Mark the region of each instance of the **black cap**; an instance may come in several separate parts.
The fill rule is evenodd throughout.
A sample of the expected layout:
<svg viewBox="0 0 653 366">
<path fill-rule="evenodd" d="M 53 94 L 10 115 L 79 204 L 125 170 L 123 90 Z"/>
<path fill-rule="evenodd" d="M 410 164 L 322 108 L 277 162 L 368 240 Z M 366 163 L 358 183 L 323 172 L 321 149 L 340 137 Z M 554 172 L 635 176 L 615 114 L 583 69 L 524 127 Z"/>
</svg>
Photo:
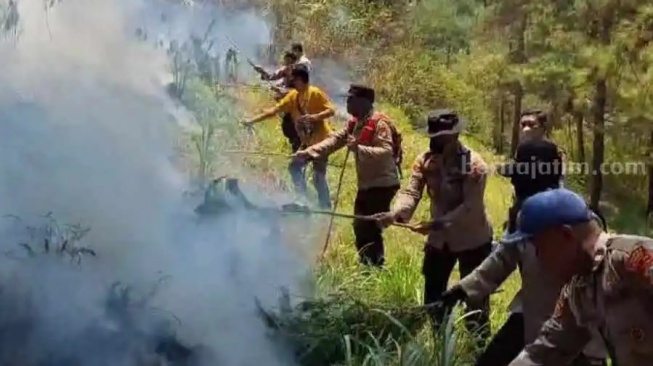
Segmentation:
<svg viewBox="0 0 653 366">
<path fill-rule="evenodd" d="M 348 91 L 345 96 L 349 97 L 349 96 L 361 98 L 366 99 L 372 103 L 376 102 L 375 101 L 375 91 L 373 88 L 360 84 L 351 84 Z"/>
<path fill-rule="evenodd" d="M 434 110 L 429 113 L 427 119 L 427 132 L 431 138 L 441 134 L 460 133 L 465 123 L 465 121 L 459 117 L 455 111 L 448 109 L 437 109 L 439 110 Z"/>
<path fill-rule="evenodd" d="M 308 80 L 309 75 L 309 71 L 307 67 L 303 64 L 296 64 L 292 67 L 291 74 L 294 77 L 302 77 Z"/>
</svg>

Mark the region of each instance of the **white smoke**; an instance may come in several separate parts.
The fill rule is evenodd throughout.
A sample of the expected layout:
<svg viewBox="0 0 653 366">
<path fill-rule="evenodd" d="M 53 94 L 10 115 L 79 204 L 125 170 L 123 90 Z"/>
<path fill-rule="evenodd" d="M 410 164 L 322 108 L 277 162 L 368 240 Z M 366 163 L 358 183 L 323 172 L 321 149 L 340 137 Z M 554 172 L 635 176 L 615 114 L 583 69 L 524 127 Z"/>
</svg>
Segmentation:
<svg viewBox="0 0 653 366">
<path fill-rule="evenodd" d="M 212 18 L 218 17 L 211 35 L 225 44 L 225 34 L 246 50 L 267 39 L 268 28 L 252 14 L 229 15 L 210 5 L 183 7 L 162 2 L 133 0 L 64 0 L 45 12 L 42 0 L 21 0 L 17 2 L 21 22 L 17 33 L 0 42 L 0 187 L 0 214 L 17 215 L 32 224 L 34 217 L 51 211 L 62 222 L 80 222 L 91 229 L 84 241 L 97 252 L 97 258 L 85 259 L 79 269 L 43 259 L 22 262 L 0 257 L 0 328 L 20 313 L 36 322 L 24 338 L 0 333 L 0 348 L 12 339 L 18 349 L 12 359 L 4 352 L 0 361 L 25 365 L 55 365 L 41 361 L 61 352 L 74 354 L 80 363 L 61 362 L 67 365 L 137 366 L 141 364 L 122 353 L 110 353 L 112 348 L 83 335 L 86 330 L 103 318 L 103 302 L 112 281 L 121 281 L 145 289 L 165 274 L 169 278 L 149 304 L 171 312 L 181 321 L 177 328 L 180 338 L 191 344 L 203 344 L 216 354 L 221 365 L 234 366 L 259 364 L 272 365 L 291 365 L 290 357 L 266 336 L 264 326 L 257 316 L 253 300 L 257 296 L 264 305 L 275 305 L 281 285 L 296 291 L 298 281 L 306 272 L 305 264 L 295 259 L 277 238 L 271 237 L 267 221 L 244 213 L 205 223 L 197 222 L 192 205 L 182 197 L 188 181 L 172 164 L 173 146 L 181 125 L 169 111 L 175 108 L 162 83 L 170 78 L 165 53 L 133 38 L 135 29 L 143 24 L 151 30 L 163 12 L 172 29 L 165 37 L 175 39 L 205 32 Z M 24 239 L 16 230 L 26 224 L 7 219 L 1 222 L 0 251 L 8 252 Z M 31 306 L 12 300 L 30 298 Z M 164 33 L 162 24 L 154 33 Z"/>
</svg>

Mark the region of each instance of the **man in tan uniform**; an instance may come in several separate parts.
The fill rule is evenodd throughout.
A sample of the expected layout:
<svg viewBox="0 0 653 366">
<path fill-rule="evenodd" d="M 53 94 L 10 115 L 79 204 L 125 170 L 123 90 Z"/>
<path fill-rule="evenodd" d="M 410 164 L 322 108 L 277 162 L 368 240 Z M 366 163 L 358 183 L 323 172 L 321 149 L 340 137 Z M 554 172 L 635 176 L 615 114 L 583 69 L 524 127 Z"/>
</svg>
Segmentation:
<svg viewBox="0 0 653 366">
<path fill-rule="evenodd" d="M 321 142 L 299 151 L 294 156 L 299 159 L 325 159 L 331 154 L 345 146 L 353 153 L 356 163 L 356 170 L 358 182 L 358 189 L 354 206 L 354 214 L 367 216 L 389 211 L 391 202 L 400 186 L 397 168 L 393 154 L 393 144 L 391 123 L 388 117 L 374 110 L 375 91 L 367 86 L 351 84 L 347 97 L 347 111 L 353 117 L 346 126 Z M 372 221 L 354 220 L 353 224 L 356 241 L 356 247 L 359 253 L 361 263 L 374 266 L 382 266 L 384 262 L 384 252 L 382 230 Z"/>
<path fill-rule="evenodd" d="M 527 240 L 533 245 L 539 262 L 550 274 L 567 283 L 561 293 L 551 318 L 545 322 L 536 340 L 525 348 L 509 366 L 555 366 L 568 364 L 579 355 L 591 339 L 592 331 L 598 332 L 604 341 L 613 365 L 624 366 L 636 366 L 653 365 L 653 238 L 622 235 L 610 235 L 602 231 L 582 197 L 569 190 L 559 188 L 534 195 L 524 202 L 518 217 L 518 230 L 506 238 L 504 245 L 512 245 Z"/>
<path fill-rule="evenodd" d="M 510 305 L 511 313 L 507 320 L 494 336 L 486 349 L 476 362 L 475 366 L 507 366 L 525 346 L 536 339 L 542 325 L 552 314 L 561 289 L 564 283 L 547 273 L 537 261 L 534 247 L 524 242 L 520 245 L 499 245 L 487 259 L 469 275 L 464 277 L 459 283 L 443 294 L 442 303 L 451 306 L 459 301 L 469 300 L 476 301 L 493 293 L 510 275 L 515 269 L 519 268 L 521 277 L 521 287 Z M 595 332 L 591 341 L 585 348 L 584 352 L 576 358 L 571 365 L 575 366 L 592 365 L 605 365 L 606 353 L 602 338 Z"/>
<path fill-rule="evenodd" d="M 430 114 L 427 122 L 431 148 L 417 157 L 414 163 L 408 185 L 405 189 L 401 190 L 391 211 L 377 216 L 382 226 L 387 226 L 394 221 L 405 222 L 409 221 L 418 205 L 425 186 L 431 201 L 430 209 L 432 221 L 421 224 L 416 230 L 428 236 L 424 251 L 423 274 L 425 279 L 424 304 L 432 304 L 438 302 L 446 288 L 455 263 L 459 262 L 462 277 L 472 272 L 492 251 L 492 229 L 485 210 L 484 199 L 488 167 L 480 155 L 463 145 L 458 138 L 465 124 L 454 111 L 447 110 L 436 110 Z M 489 335 L 489 297 L 485 296 L 476 303 L 467 304 L 474 310 L 482 310 L 474 316 L 467 318 L 469 327 L 483 326 L 483 339 Z M 444 317 L 450 309 L 434 308 L 433 316 L 436 324 L 441 324 Z"/>
</svg>

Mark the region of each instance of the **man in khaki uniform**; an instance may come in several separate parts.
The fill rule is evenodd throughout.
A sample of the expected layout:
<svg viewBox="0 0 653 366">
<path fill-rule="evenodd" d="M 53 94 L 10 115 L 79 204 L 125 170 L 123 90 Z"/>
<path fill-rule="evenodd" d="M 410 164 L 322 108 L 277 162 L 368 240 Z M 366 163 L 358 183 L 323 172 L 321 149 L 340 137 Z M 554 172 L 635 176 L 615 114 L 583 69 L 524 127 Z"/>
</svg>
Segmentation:
<svg viewBox="0 0 653 366">
<path fill-rule="evenodd" d="M 391 123 L 387 116 L 374 111 L 375 91 L 371 88 L 361 85 L 351 85 L 347 97 L 347 111 L 353 117 L 346 126 L 333 134 L 325 140 L 295 154 L 297 159 L 325 159 L 331 154 L 345 146 L 353 153 L 356 163 L 356 170 L 358 182 L 358 189 L 354 206 L 354 214 L 367 216 L 389 211 L 391 202 L 400 186 L 397 167 L 394 159 Z M 354 220 L 353 226 L 356 239 L 356 247 L 359 253 L 361 263 L 376 266 L 382 266 L 384 262 L 384 252 L 382 230 L 372 221 Z"/>
<path fill-rule="evenodd" d="M 457 302 L 467 300 L 476 301 L 491 294 L 519 267 L 522 285 L 510 305 L 511 313 L 508 319 L 494 336 L 482 355 L 476 361 L 476 366 L 506 366 L 516 357 L 526 344 L 533 342 L 539 333 L 541 326 L 552 314 L 563 283 L 546 272 L 537 261 L 534 247 L 525 243 L 519 245 L 498 245 L 492 254 L 478 267 L 443 295 L 442 303 L 451 306 Z M 602 338 L 595 332 L 590 343 L 586 346 L 584 352 L 576 358 L 571 365 L 575 366 L 592 365 L 605 365 L 606 353 Z"/>
<path fill-rule="evenodd" d="M 408 185 L 405 189 L 401 190 L 391 211 L 377 216 L 382 226 L 390 225 L 393 221 L 408 222 L 419 204 L 425 185 L 431 201 L 430 209 L 432 221 L 419 225 L 415 230 L 428 236 L 424 251 L 423 274 L 425 279 L 424 298 L 425 305 L 438 302 L 446 289 L 448 281 L 455 264 L 459 261 L 461 276 L 467 275 L 483 261 L 492 251 L 492 229 L 485 210 L 484 199 L 488 167 L 480 155 L 463 145 L 458 138 L 465 124 L 454 111 L 447 110 L 436 110 L 430 114 L 427 122 L 431 148 L 417 157 L 414 163 Z M 474 316 L 467 318 L 469 327 L 483 326 L 482 339 L 489 335 L 489 299 L 487 295 L 476 303 L 467 304 L 474 310 L 482 310 Z M 441 324 L 444 317 L 450 309 L 434 307 L 433 316 L 436 324 Z"/>
<path fill-rule="evenodd" d="M 593 330 L 599 333 L 604 341 L 613 365 L 624 366 L 636 366 L 653 365 L 653 238 L 622 235 L 610 235 L 602 231 L 582 197 L 569 190 L 559 188 L 534 195 L 524 202 L 518 217 L 518 230 L 505 238 L 505 245 L 512 245 L 527 240 L 534 246 L 538 260 L 549 273 L 565 283 L 551 318 L 545 322 L 536 340 L 525 348 L 509 366 L 555 366 L 568 364 L 581 353 L 590 340 Z"/>
</svg>

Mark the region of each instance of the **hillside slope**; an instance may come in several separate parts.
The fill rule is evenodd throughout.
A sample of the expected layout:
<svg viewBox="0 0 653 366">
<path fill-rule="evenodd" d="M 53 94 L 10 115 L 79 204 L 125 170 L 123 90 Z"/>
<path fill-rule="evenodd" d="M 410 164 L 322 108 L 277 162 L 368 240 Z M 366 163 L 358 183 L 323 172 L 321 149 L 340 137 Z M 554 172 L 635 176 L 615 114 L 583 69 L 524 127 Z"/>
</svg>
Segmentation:
<svg viewBox="0 0 653 366">
<path fill-rule="evenodd" d="M 354 238 L 350 220 L 336 219 L 327 253 L 318 270 L 318 292 L 325 295 L 337 291 L 343 291 L 366 303 L 409 307 L 421 303 L 423 283 L 421 273 L 422 252 L 424 237 L 400 228 L 390 228 L 385 232 L 387 264 L 386 269 L 369 274 L 364 272 L 358 264 L 353 242 Z M 413 159 L 428 146 L 427 137 L 413 128 L 402 111 L 387 104 L 380 104 L 378 108 L 393 118 L 404 137 L 405 160 L 403 166 L 404 175 L 402 185 L 406 184 Z M 511 185 L 503 178 L 494 175 L 489 178 L 485 198 L 487 209 L 497 236 L 501 233 L 501 227 L 511 200 Z M 289 153 L 290 148 L 281 132 L 279 121 L 275 119 L 258 124 L 255 128 L 257 140 L 255 151 L 277 153 Z M 519 286 L 519 276 L 513 275 L 503 287 L 503 291 L 492 297 L 493 329 L 500 325 L 506 317 L 506 308 Z M 353 213 L 353 204 L 356 191 L 356 180 L 354 163 L 352 159 L 347 162 L 337 212 Z M 242 89 L 236 93 L 243 110 L 250 115 L 274 102 L 263 93 Z M 251 164 L 271 168 L 285 179 L 287 161 L 282 157 L 271 157 L 251 156 L 244 159 Z M 336 194 L 338 179 L 346 150 L 342 149 L 332 156 L 330 161 L 334 166 L 329 166 L 328 177 L 333 199 Z M 463 142 L 483 155 L 489 164 L 500 159 L 485 148 L 471 136 L 463 136 Z M 428 219 L 428 197 L 421 202 L 414 220 Z M 316 246 L 321 250 L 324 240 L 324 231 L 316 237 Z M 325 218 L 325 228 L 329 221 Z M 454 279 L 459 277 L 455 272 Z"/>
</svg>

